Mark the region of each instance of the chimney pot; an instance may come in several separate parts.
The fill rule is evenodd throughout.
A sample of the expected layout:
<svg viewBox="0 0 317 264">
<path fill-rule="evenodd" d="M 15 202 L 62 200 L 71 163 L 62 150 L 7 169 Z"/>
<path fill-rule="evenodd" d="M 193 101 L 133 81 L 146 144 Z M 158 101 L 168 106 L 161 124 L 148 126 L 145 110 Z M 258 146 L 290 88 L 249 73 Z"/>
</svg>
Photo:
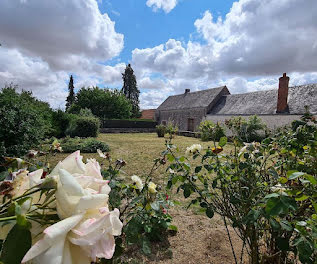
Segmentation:
<svg viewBox="0 0 317 264">
<path fill-rule="evenodd" d="M 185 89 L 185 94 L 190 93 L 190 89 Z"/>
<path fill-rule="evenodd" d="M 288 103 L 288 95 L 289 77 L 285 74 L 287 73 L 283 73 L 283 76 L 279 78 L 279 86 L 278 93 L 277 108 L 276 112 L 279 113 L 285 113 L 289 112 Z"/>
</svg>

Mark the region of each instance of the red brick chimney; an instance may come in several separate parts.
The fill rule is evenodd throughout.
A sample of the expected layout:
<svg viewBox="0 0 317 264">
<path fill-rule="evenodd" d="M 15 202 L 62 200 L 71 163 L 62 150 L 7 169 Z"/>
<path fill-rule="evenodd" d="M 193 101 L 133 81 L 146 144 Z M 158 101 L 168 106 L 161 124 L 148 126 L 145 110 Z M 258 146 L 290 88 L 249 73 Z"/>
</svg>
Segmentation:
<svg viewBox="0 0 317 264">
<path fill-rule="evenodd" d="M 285 75 L 287 74 L 283 72 L 283 76 L 279 78 L 279 86 L 278 93 L 277 108 L 276 113 L 285 113 L 289 112 L 288 106 L 287 101 L 288 103 L 288 95 L 289 77 Z"/>
</svg>

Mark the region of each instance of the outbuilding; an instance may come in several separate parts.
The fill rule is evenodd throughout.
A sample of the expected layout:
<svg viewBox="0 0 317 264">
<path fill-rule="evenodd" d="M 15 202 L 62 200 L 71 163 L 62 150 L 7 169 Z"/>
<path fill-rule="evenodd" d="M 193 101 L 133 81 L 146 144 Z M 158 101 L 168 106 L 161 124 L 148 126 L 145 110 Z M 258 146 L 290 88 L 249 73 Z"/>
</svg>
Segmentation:
<svg viewBox="0 0 317 264">
<path fill-rule="evenodd" d="M 285 73 L 279 79 L 279 89 L 268 90 L 239 94 L 231 94 L 226 86 L 194 92 L 190 92 L 187 88 L 184 94 L 169 96 L 157 109 L 155 113 L 155 119 L 160 124 L 166 124 L 169 120 L 178 126 L 180 131 L 197 131 L 200 122 L 204 120 L 210 120 L 214 122 L 222 122 L 234 116 L 243 116 L 247 118 L 252 115 L 257 115 L 272 129 L 289 124 L 294 120 L 299 119 L 305 112 L 307 107 L 312 114 L 317 115 L 317 84 L 312 84 L 289 87 L 289 78 Z"/>
</svg>

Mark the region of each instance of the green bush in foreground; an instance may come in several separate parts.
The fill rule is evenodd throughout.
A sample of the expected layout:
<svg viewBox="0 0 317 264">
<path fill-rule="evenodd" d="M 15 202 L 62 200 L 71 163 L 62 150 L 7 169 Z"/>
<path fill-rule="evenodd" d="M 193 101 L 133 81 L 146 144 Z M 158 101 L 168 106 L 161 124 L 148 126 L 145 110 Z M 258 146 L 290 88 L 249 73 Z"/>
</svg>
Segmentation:
<svg viewBox="0 0 317 264">
<path fill-rule="evenodd" d="M 94 138 L 85 138 L 85 139 L 77 137 L 73 138 L 67 137 L 60 141 L 63 152 L 67 153 L 71 153 L 76 151 L 79 150 L 83 153 L 96 153 L 98 148 L 99 149 L 104 152 L 109 152 L 110 150 L 109 146 L 105 143 L 97 140 Z"/>
</svg>

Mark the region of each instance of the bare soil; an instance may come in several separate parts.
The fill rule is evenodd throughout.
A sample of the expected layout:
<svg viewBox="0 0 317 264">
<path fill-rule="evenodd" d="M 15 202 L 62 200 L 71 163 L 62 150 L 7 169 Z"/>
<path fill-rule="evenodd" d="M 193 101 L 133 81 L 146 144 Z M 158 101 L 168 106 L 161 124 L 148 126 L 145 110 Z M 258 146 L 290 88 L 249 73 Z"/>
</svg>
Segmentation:
<svg viewBox="0 0 317 264">
<path fill-rule="evenodd" d="M 186 210 L 182 208 L 175 208 L 170 212 L 173 217 L 173 224 L 178 227 L 178 232 L 174 235 L 170 235 L 167 243 L 159 243 L 153 246 L 151 255 L 146 257 L 140 253 L 137 249 L 133 249 L 126 253 L 131 256 L 126 262 L 135 263 L 147 263 L 152 264 L 156 263 L 177 264 L 202 264 L 206 263 L 215 264 L 228 264 L 235 263 L 230 244 L 225 228 L 219 215 L 217 215 L 212 219 L 207 218 L 205 215 L 200 215 L 194 212 L 194 210 Z M 234 247 L 239 259 L 242 245 L 242 242 L 231 227 L 229 230 Z M 247 263 L 245 255 L 243 263 Z"/>
</svg>

